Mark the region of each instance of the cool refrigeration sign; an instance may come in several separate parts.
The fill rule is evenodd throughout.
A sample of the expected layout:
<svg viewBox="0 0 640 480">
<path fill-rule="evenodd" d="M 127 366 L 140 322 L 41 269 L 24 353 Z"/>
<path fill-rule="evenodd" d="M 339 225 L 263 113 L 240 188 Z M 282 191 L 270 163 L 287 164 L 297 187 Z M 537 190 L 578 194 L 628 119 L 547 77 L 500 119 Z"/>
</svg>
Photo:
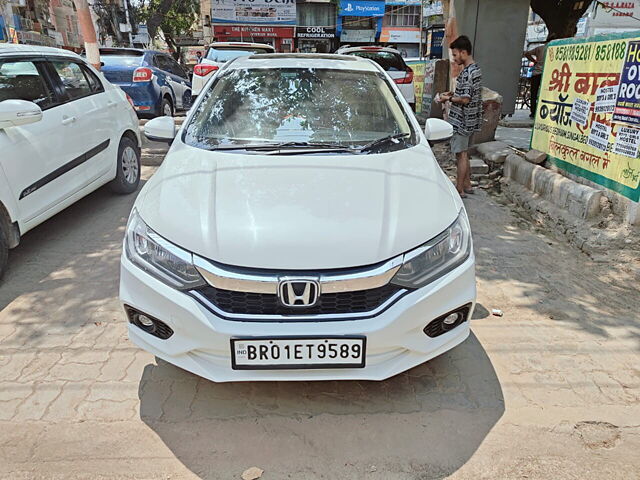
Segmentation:
<svg viewBox="0 0 640 480">
<path fill-rule="evenodd" d="M 237 24 L 257 24 L 280 25 L 296 25 L 296 4 L 295 0 L 213 0 L 212 5 L 212 23 Z"/>
</svg>

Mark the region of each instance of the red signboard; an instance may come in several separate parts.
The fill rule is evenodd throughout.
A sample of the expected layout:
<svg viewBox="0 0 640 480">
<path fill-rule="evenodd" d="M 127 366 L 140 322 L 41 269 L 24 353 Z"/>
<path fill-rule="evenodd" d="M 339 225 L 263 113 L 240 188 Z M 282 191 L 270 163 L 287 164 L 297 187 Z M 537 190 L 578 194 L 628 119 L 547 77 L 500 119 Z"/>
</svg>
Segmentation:
<svg viewBox="0 0 640 480">
<path fill-rule="evenodd" d="M 271 38 L 292 38 L 294 35 L 294 27 L 274 27 L 264 26 L 242 25 L 218 25 L 214 27 L 214 35 L 220 39 L 223 37 L 247 37 L 247 41 L 250 37 Z"/>
</svg>

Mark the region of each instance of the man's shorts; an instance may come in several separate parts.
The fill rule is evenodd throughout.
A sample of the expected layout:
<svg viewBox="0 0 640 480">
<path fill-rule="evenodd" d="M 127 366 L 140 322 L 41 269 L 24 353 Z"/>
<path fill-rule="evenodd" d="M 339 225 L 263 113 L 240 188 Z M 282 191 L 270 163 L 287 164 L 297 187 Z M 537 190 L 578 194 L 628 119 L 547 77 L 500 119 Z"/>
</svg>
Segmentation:
<svg viewBox="0 0 640 480">
<path fill-rule="evenodd" d="M 463 135 L 458 133 L 454 133 L 450 141 L 451 150 L 453 154 L 457 154 L 469 150 L 471 135 Z"/>
</svg>

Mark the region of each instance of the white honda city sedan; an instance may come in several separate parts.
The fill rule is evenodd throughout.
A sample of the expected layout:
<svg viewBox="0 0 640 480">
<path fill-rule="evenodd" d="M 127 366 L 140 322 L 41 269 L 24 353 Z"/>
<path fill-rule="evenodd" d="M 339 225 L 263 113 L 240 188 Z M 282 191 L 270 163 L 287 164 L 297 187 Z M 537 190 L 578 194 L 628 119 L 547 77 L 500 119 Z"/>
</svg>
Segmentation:
<svg viewBox="0 0 640 480">
<path fill-rule="evenodd" d="M 455 347 L 467 338 L 476 295 L 473 250 L 469 224 L 462 201 L 435 159 L 428 143 L 451 135 L 448 123 L 430 119 L 424 133 L 395 84 L 379 65 L 355 56 L 308 54 L 251 55 L 228 62 L 208 85 L 177 134 L 173 118 L 160 117 L 146 124 L 145 135 L 173 143 L 164 163 L 143 188 L 135 204 L 127 226 L 122 259 L 120 295 L 128 320 L 130 340 L 158 357 L 212 381 L 309 380 L 350 379 L 381 380 L 411 368 Z"/>
</svg>

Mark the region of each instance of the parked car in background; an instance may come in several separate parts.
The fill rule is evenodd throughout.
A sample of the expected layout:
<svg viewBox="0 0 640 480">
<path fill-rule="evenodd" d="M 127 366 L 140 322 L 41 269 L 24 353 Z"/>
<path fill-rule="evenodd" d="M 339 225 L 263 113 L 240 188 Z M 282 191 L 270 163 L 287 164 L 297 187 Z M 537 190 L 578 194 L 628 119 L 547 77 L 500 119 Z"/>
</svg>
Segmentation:
<svg viewBox="0 0 640 480">
<path fill-rule="evenodd" d="M 176 111 L 189 109 L 191 105 L 191 84 L 188 73 L 168 54 L 163 52 L 128 48 L 100 48 L 100 57 L 103 64 L 102 71 L 105 77 L 112 83 L 118 86 L 131 97 L 136 112 L 142 116 L 160 116 L 165 115 L 172 116 Z"/>
<path fill-rule="evenodd" d="M 275 53 L 275 48 L 269 44 L 234 42 L 217 42 L 209 45 L 201 63 L 195 66 L 192 79 L 193 93 L 194 97 L 198 95 L 211 76 L 218 70 L 228 61 L 241 56 L 246 56 L 256 54 Z"/>
<path fill-rule="evenodd" d="M 0 44 L 0 158 L 0 277 L 6 267 L 9 249 L 17 246 L 22 236 L 28 231 L 94 190 L 107 183 L 118 193 L 131 193 L 137 189 L 140 179 L 140 141 L 137 117 L 124 92 L 110 83 L 80 56 L 68 51 L 54 48 L 8 44 Z"/>
<path fill-rule="evenodd" d="M 353 55 L 372 60 L 380 65 L 390 77 L 394 80 L 402 94 L 413 110 L 415 109 L 414 72 L 406 63 L 401 54 L 398 50 L 386 47 L 368 46 L 361 46 L 357 47 L 342 47 L 335 52 L 338 54 Z"/>
<path fill-rule="evenodd" d="M 469 223 L 462 200 L 436 160 L 428 142 L 449 140 L 453 127 L 440 119 L 428 119 L 424 133 L 395 85 L 378 64 L 354 56 L 313 54 L 276 54 L 238 58 L 224 66 L 203 91 L 177 135 L 174 118 L 159 117 L 145 124 L 145 136 L 173 143 L 161 169 L 145 184 L 133 207 L 127 227 L 121 263 L 120 297 L 127 315 L 130 340 L 156 356 L 213 381 L 348 380 L 382 380 L 416 366 L 455 347 L 467 338 L 476 297 L 473 248 Z"/>
</svg>

